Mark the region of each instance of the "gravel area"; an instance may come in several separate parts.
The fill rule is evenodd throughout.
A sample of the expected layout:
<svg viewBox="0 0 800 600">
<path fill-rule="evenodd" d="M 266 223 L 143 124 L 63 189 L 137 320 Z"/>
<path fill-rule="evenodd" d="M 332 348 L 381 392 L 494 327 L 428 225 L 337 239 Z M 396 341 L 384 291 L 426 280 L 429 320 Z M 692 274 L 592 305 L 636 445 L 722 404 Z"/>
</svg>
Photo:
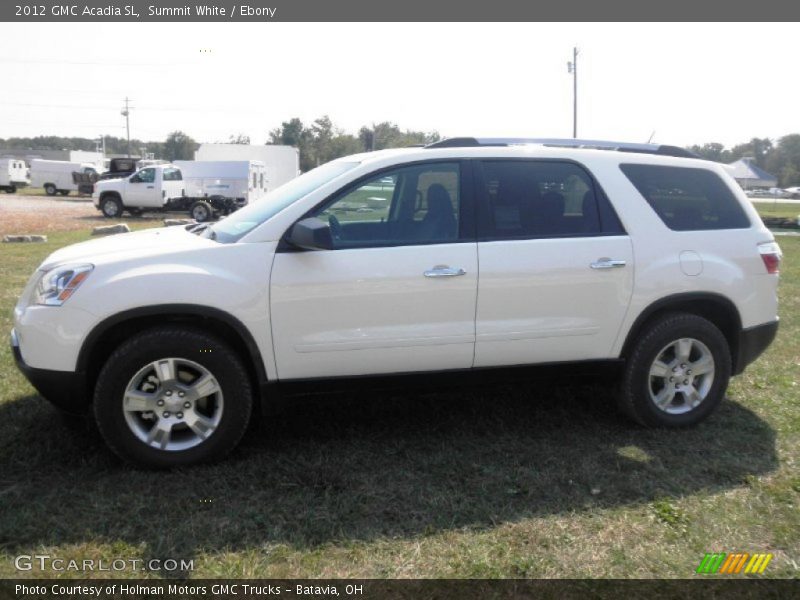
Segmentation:
<svg viewBox="0 0 800 600">
<path fill-rule="evenodd" d="M 90 198 L 72 197 L 59 197 L 55 198 L 35 196 L 0 194 L 0 235 L 11 234 L 45 234 L 57 231 L 90 230 L 97 225 L 106 225 L 116 222 L 104 218 L 94 206 Z M 151 219 L 135 218 L 136 223 L 146 220 L 160 221 L 164 215 L 156 215 Z"/>
</svg>

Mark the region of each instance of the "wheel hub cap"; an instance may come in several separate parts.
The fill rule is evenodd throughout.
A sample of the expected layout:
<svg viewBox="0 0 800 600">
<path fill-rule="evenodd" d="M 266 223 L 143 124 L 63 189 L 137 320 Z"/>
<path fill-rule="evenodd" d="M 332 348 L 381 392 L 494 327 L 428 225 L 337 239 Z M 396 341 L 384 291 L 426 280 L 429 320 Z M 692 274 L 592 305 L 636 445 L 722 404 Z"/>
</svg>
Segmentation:
<svg viewBox="0 0 800 600">
<path fill-rule="evenodd" d="M 715 368 L 713 356 L 705 344 L 693 338 L 681 338 L 665 346 L 657 355 L 650 368 L 648 387 L 651 399 L 658 409 L 670 414 L 682 414 L 695 409 L 705 400 L 713 383 Z"/>
<path fill-rule="evenodd" d="M 217 381 L 208 369 L 193 361 L 179 358 L 166 358 L 152 362 L 138 371 L 128 383 L 123 401 L 124 416 L 129 427 L 136 437 L 149 446 L 166 451 L 177 451 L 189 449 L 202 443 L 211 436 L 219 424 L 224 407 L 222 391 Z"/>
</svg>

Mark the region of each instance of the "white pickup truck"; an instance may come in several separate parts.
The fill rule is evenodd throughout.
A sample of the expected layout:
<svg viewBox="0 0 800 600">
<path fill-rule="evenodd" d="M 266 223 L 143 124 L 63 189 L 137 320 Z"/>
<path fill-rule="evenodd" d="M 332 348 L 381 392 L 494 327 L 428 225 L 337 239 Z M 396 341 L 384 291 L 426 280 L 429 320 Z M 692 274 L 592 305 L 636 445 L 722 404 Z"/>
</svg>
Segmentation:
<svg viewBox="0 0 800 600">
<path fill-rule="evenodd" d="M 180 168 L 172 164 L 146 166 L 127 177 L 98 181 L 94 188 L 93 201 L 96 207 L 108 218 L 120 217 L 124 210 L 135 216 L 147 211 L 188 211 L 191 217 L 199 222 L 209 221 L 216 213 L 229 214 L 244 204 L 241 200 L 220 195 L 187 195 L 186 183 Z"/>
</svg>

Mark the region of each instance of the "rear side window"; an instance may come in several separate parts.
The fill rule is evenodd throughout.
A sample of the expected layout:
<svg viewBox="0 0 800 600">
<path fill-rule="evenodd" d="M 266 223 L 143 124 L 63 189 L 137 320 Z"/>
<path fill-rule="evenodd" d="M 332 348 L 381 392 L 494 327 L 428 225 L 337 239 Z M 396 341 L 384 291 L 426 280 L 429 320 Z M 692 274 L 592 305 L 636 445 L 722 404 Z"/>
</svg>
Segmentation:
<svg viewBox="0 0 800 600">
<path fill-rule="evenodd" d="M 622 228 L 602 191 L 596 186 L 586 170 L 575 163 L 556 161 L 518 160 L 485 160 L 480 162 L 479 190 L 484 218 L 480 219 L 481 239 L 528 239 L 546 237 L 594 236 L 622 233 Z"/>
<path fill-rule="evenodd" d="M 624 164 L 619 167 L 666 225 L 672 230 L 681 231 L 711 230 L 748 228 L 750 223 L 737 198 L 721 178 L 715 173 L 706 169 L 637 164 Z"/>
<path fill-rule="evenodd" d="M 180 170 L 176 168 L 167 168 L 163 170 L 163 181 L 178 181 L 182 180 L 182 175 Z"/>
</svg>

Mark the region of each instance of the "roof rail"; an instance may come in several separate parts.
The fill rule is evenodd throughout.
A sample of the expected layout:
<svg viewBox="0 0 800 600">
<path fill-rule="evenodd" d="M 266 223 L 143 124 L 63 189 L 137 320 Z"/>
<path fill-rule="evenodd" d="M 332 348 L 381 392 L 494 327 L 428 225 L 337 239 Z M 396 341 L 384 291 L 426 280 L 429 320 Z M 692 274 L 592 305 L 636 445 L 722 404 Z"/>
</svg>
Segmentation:
<svg viewBox="0 0 800 600">
<path fill-rule="evenodd" d="M 529 144 L 553 147 L 595 149 L 611 150 L 623 152 L 654 154 L 667 156 L 691 158 L 701 158 L 689 150 L 675 146 L 655 144 L 619 142 L 612 141 L 565 138 L 489 138 L 457 137 L 449 138 L 425 146 L 425 148 L 442 148 L 521 145 Z"/>
</svg>

